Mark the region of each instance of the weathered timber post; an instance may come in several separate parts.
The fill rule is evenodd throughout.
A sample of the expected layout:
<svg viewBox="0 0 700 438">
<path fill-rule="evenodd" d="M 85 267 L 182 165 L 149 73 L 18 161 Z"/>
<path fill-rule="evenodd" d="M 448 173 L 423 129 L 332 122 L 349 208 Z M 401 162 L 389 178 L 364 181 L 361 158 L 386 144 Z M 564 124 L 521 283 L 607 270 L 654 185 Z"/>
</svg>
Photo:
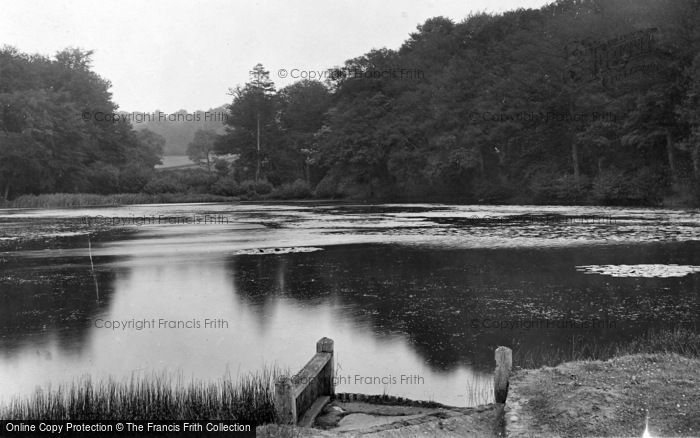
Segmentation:
<svg viewBox="0 0 700 438">
<path fill-rule="evenodd" d="M 277 421 L 282 424 L 296 424 L 297 418 L 296 398 L 294 392 L 294 386 L 290 377 L 286 376 L 280 376 L 275 383 L 275 409 L 278 417 Z"/>
<path fill-rule="evenodd" d="M 512 366 L 512 349 L 501 346 L 496 349 L 495 353 L 496 367 L 494 379 L 494 394 L 496 403 L 505 403 L 508 394 L 509 378 Z"/>
<path fill-rule="evenodd" d="M 332 399 L 335 395 L 335 384 L 334 351 L 334 340 L 324 337 L 317 342 L 316 349 L 316 353 L 330 353 L 331 357 L 327 364 L 324 368 L 324 372 L 319 377 L 328 391 L 328 393 L 323 395 L 329 395 Z"/>
</svg>

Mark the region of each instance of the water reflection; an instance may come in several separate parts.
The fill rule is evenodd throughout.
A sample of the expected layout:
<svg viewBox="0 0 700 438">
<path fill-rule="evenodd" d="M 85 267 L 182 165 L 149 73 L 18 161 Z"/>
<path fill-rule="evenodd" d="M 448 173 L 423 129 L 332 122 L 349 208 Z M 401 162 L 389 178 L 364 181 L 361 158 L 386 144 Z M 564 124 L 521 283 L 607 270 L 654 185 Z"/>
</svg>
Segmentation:
<svg viewBox="0 0 700 438">
<path fill-rule="evenodd" d="M 262 308 L 261 313 L 266 314 L 276 295 L 283 294 L 309 306 L 322 301 L 336 303 L 340 311 L 336 317 L 371 329 L 376 338 L 402 336 L 433 370 L 448 371 L 466 364 L 487 372 L 492 367 L 493 349 L 499 345 L 518 346 L 526 350 L 570 347 L 573 338 L 597 341 L 601 343 L 623 341 L 654 327 L 666 326 L 670 323 L 696 323 L 700 302 L 700 276 L 677 279 L 612 278 L 587 275 L 576 271 L 575 266 L 595 260 L 666 260 L 681 263 L 693 258 L 698 244 L 662 244 L 645 247 L 585 248 L 457 251 L 384 245 L 360 245 L 327 247 L 323 252 L 273 257 L 242 257 L 233 261 L 239 293 Z M 552 322 L 550 327 L 532 326 L 543 321 Z M 278 277 L 284 278 L 284 288 L 279 287 Z"/>
<path fill-rule="evenodd" d="M 101 304 L 85 299 L 72 303 L 91 315 L 74 328 L 68 319 L 63 327 L 48 331 L 36 326 L 20 326 L 18 320 L 12 331 L 32 333 L 12 349 L 3 348 L 4 355 L 0 363 L 0 378 L 4 395 L 30 392 L 38 385 L 56 385 L 87 374 L 97 377 L 115 376 L 126 379 L 135 374 L 168 371 L 181 374 L 185 378 L 218 378 L 229 372 L 232 376 L 275 364 L 296 371 L 314 354 L 316 340 L 324 335 L 335 339 L 340 380 L 339 391 L 394 394 L 419 399 L 428 399 L 461 405 L 467 404 L 465 385 L 490 388 L 490 375 L 462 365 L 447 372 L 430 368 L 403 334 L 378 334 L 352 303 L 345 303 L 325 285 L 318 269 L 309 263 L 280 256 L 268 257 L 227 258 L 200 253 L 197 257 L 131 258 L 114 262 L 116 275 L 99 286 L 107 291 Z M 237 285 L 242 277 L 257 287 L 240 292 Z M 223 321 L 218 328 L 205 328 L 206 321 Z M 421 376 L 410 383 L 400 381 L 402 375 Z M 28 290 L 40 298 L 49 291 Z M 167 328 L 177 323 L 188 324 L 188 328 Z M 24 303 L 7 303 L 16 311 Z M 368 379 L 389 384 L 367 384 Z M 72 334 L 77 335 L 63 340 L 60 335 Z M 63 303 L 62 309 L 71 309 L 70 303 Z M 116 323 L 127 328 L 111 329 Z M 90 291 L 87 278 L 83 290 Z"/>
</svg>

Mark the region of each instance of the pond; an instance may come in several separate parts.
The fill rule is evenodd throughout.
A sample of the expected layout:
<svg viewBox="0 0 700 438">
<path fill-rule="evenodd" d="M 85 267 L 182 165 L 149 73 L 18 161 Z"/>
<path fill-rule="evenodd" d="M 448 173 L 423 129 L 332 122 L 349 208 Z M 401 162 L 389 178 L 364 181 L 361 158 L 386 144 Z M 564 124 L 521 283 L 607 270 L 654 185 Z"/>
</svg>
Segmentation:
<svg viewBox="0 0 700 438">
<path fill-rule="evenodd" d="M 317 339 L 326 336 L 335 340 L 337 392 L 382 393 L 461 406 L 492 402 L 493 351 L 501 344 L 519 351 L 540 351 L 575 348 L 582 341 L 604 344 L 628 340 L 652 328 L 700 323 L 700 214 L 690 211 L 590 207 L 466 206 L 431 204 L 357 205 L 341 203 L 193 204 L 42 210 L 0 210 L 0 400 L 88 376 L 126 378 L 172 372 L 188 379 L 214 380 L 229 375 L 234 377 L 276 366 L 296 372 L 313 356 Z"/>
</svg>

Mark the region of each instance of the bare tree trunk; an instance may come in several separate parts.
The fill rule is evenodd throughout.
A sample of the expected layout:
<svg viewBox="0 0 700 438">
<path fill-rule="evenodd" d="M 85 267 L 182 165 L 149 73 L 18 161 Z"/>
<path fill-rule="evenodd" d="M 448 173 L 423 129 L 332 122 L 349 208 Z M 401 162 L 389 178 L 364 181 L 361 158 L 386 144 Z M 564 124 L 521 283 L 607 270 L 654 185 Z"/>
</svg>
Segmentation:
<svg viewBox="0 0 700 438">
<path fill-rule="evenodd" d="M 571 143 L 571 147 L 572 159 L 574 175 L 575 183 L 577 187 L 580 185 L 580 168 L 579 159 L 578 146 L 576 140 L 572 138 Z"/>
<path fill-rule="evenodd" d="M 677 179 L 674 152 L 674 146 L 672 136 L 670 131 L 668 128 L 665 130 L 666 134 L 666 147 L 668 158 L 668 162 L 671 174 L 672 181 L 676 182 Z"/>
<path fill-rule="evenodd" d="M 580 186 L 580 166 L 578 146 L 576 138 L 575 131 L 570 133 L 571 150 L 572 158 L 572 162 L 574 174 L 574 180 L 577 188 L 581 187 Z M 569 99 L 569 114 L 574 114 L 575 105 L 571 97 Z"/>
<path fill-rule="evenodd" d="M 256 158 L 257 163 L 256 165 L 255 180 L 256 184 L 258 182 L 261 168 L 260 155 L 260 115 L 258 112 L 257 117 L 257 133 Z"/>
<path fill-rule="evenodd" d="M 4 194 L 4 201 L 6 202 L 8 201 L 10 186 L 10 182 L 8 181 L 5 187 Z"/>
<path fill-rule="evenodd" d="M 479 165 L 480 177 L 483 179 L 485 175 L 485 170 L 484 155 L 480 147 L 479 146 L 478 151 L 478 159 Z"/>
</svg>

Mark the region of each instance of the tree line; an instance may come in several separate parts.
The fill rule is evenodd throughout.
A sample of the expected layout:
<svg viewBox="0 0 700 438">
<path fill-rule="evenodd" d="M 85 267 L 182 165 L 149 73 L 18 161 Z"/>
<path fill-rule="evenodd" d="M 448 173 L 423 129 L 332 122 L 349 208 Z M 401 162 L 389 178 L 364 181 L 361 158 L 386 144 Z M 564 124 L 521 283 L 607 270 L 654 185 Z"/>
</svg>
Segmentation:
<svg viewBox="0 0 700 438">
<path fill-rule="evenodd" d="M 373 50 L 331 71 L 324 82 L 304 80 L 277 91 L 262 65 L 253 68 L 250 82 L 233 90 L 227 133 L 215 140 L 213 150 L 241 156 L 234 164 L 231 184 L 248 179 L 269 181 L 274 185 L 304 180 L 321 197 L 440 199 L 468 202 L 588 203 L 654 205 L 664 202 L 674 205 L 691 205 L 700 202 L 700 25 L 700 3 L 696 0 L 561 0 L 537 10 L 517 10 L 498 15 L 474 14 L 458 24 L 442 16 L 425 21 L 397 50 Z"/>
<path fill-rule="evenodd" d="M 198 130 L 187 152 L 203 169 L 152 174 L 139 190 L 203 192 L 237 196 L 338 197 L 452 201 L 456 202 L 657 205 L 698 205 L 700 198 L 700 0 L 560 0 L 538 9 L 521 9 L 500 14 L 473 14 L 458 23 L 443 17 L 431 18 L 417 28 L 399 48 L 374 50 L 331 69 L 324 81 L 303 80 L 278 90 L 261 64 L 252 69 L 249 83 L 232 88 L 224 132 Z M 108 83 L 94 75 L 85 64 L 86 53 L 42 61 L 5 50 L 0 71 L 0 103 L 17 101 L 31 117 L 18 124 L 6 108 L 0 119 L 0 182 L 14 194 L 53 190 L 88 190 L 98 183 L 113 190 L 128 190 L 127 176 L 150 166 L 158 137 L 140 141 L 129 128 L 65 121 L 58 132 L 48 132 L 66 113 L 65 104 L 79 112 L 88 104 L 109 107 Z M 34 65 L 36 70 L 31 76 L 4 68 L 6 58 L 18 66 Z M 41 76 L 49 67 L 63 73 L 65 81 L 52 72 Z M 47 174 L 46 182 L 27 175 Z M 58 89 L 35 86 L 52 82 Z M 39 114 L 50 119 L 39 124 Z"/>
<path fill-rule="evenodd" d="M 91 192 L 106 193 L 139 191 L 152 178 L 153 166 L 161 161 L 163 140 L 149 132 L 135 132 L 130 124 L 98 122 L 92 115 L 96 113 L 111 114 L 116 112 L 117 106 L 111 101 L 110 83 L 93 72 L 90 65 L 91 52 L 68 48 L 52 58 L 37 55 L 28 55 L 10 47 L 3 47 L 0 51 L 0 198 L 6 199 L 29 193 L 78 192 Z"/>
</svg>

